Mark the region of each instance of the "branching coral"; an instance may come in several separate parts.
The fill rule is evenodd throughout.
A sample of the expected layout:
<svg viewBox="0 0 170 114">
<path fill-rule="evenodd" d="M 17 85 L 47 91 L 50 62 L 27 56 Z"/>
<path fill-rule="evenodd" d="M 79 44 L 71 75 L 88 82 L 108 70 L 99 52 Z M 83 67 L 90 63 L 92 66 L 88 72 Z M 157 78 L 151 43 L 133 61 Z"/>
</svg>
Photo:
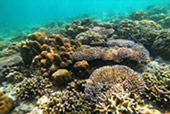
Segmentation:
<svg viewBox="0 0 170 114">
<path fill-rule="evenodd" d="M 20 100 L 26 100 L 36 98 L 38 98 L 45 94 L 48 94 L 53 91 L 51 90 L 52 84 L 48 78 L 44 78 L 40 76 L 35 76 L 30 78 L 25 78 L 22 82 L 17 85 L 17 89 L 18 97 Z"/>
<path fill-rule="evenodd" d="M 83 113 L 84 114 L 89 113 L 87 114 L 92 114 L 94 111 L 95 104 L 92 102 L 86 100 L 83 93 L 75 91 L 65 91 L 61 92 L 57 92 L 52 95 L 46 103 L 42 104 L 39 105 L 39 106 L 44 112 L 44 113 L 48 114 L 52 114 L 56 113 L 60 114 L 64 113 L 71 114 Z"/>
<path fill-rule="evenodd" d="M 157 102 L 162 104 L 160 105 L 164 105 L 168 104 L 169 106 L 170 102 L 170 70 L 158 70 L 156 71 L 148 73 L 150 72 L 144 72 L 143 75 L 146 82 L 146 91 L 144 93 L 145 97 L 150 100 L 152 101 L 156 101 Z"/>
<path fill-rule="evenodd" d="M 104 93 L 99 97 L 97 98 L 96 111 L 97 112 L 100 114 L 126 114 L 139 113 L 137 112 L 145 106 L 142 102 L 143 101 L 137 101 L 138 98 L 132 98 L 132 96 L 128 93 L 123 93 L 119 94 L 113 93 Z"/>
</svg>

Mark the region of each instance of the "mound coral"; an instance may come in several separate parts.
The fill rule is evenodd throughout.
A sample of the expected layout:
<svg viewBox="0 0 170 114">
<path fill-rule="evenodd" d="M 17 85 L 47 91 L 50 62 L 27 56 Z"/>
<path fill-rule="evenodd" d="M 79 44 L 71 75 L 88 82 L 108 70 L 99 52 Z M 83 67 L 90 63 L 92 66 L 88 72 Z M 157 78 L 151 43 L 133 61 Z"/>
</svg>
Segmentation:
<svg viewBox="0 0 170 114">
<path fill-rule="evenodd" d="M 44 78 L 40 76 L 34 76 L 30 78 L 24 78 L 24 80 L 17 85 L 17 89 L 18 97 L 20 100 L 26 100 L 36 98 L 36 99 L 40 97 L 45 94 L 48 94 L 53 91 L 51 90 L 52 84 L 48 78 Z"/>
<path fill-rule="evenodd" d="M 119 65 L 115 65 L 113 66 L 105 66 L 95 70 L 91 75 L 88 81 L 87 82 L 85 90 L 86 97 L 87 96 L 91 99 L 95 99 L 95 96 L 100 96 L 100 93 L 100 92 L 105 91 L 109 91 L 109 90 L 113 91 L 116 90 L 115 88 L 123 89 L 120 91 L 127 91 L 136 93 L 141 94 L 144 90 L 145 83 L 144 82 L 142 76 L 128 67 L 127 66 Z M 98 93 L 99 95 L 97 95 Z M 94 87 L 91 87 L 92 86 Z"/>
<path fill-rule="evenodd" d="M 126 20 L 122 20 L 118 25 L 117 30 L 117 34 L 119 37 L 120 38 L 134 40 L 134 41 L 142 43 L 146 48 L 147 46 L 147 49 L 150 49 L 152 44 L 157 36 L 159 35 L 159 30 L 163 29 L 162 28 L 161 26 L 153 21 L 144 20 L 138 21 Z"/>
<path fill-rule="evenodd" d="M 88 114 L 86 113 L 90 114 L 94 112 L 94 110 L 95 104 L 92 102 L 86 100 L 83 93 L 80 93 L 76 91 L 65 91 L 61 92 L 57 92 L 52 95 L 46 103 L 42 104 L 39 105 L 39 106 L 43 111 L 44 113 L 49 114 L 59 113 L 60 114 L 60 113 L 75 114 L 79 113 Z"/>
<path fill-rule="evenodd" d="M 164 58 L 169 59 L 170 59 L 170 53 L 169 55 L 170 51 L 170 31 L 166 30 L 162 31 L 158 37 L 156 37 L 155 41 L 153 43 L 151 48 L 152 48 L 154 55 L 157 55 L 158 54 L 163 56 Z"/>
<path fill-rule="evenodd" d="M 73 67 L 72 71 L 74 76 L 76 77 L 74 78 L 84 79 L 89 77 L 91 73 L 91 69 L 87 61 L 85 60 L 81 61 L 79 61 L 74 64 Z"/>
<path fill-rule="evenodd" d="M 91 18 L 87 18 L 81 21 L 79 20 L 74 21 L 71 25 L 67 25 L 65 29 L 64 36 L 69 37 L 73 39 L 75 39 L 75 38 L 79 33 L 84 32 L 88 30 L 90 30 L 88 29 L 93 27 L 92 23 L 92 19 Z"/>
<path fill-rule="evenodd" d="M 79 41 L 83 44 L 95 46 L 104 46 L 105 44 L 105 42 L 106 36 L 100 34 L 95 32 L 96 31 L 92 31 L 91 29 L 85 32 L 83 32 L 79 34 L 74 38 Z"/>
<path fill-rule="evenodd" d="M 58 70 L 52 74 L 52 77 L 51 77 L 53 81 L 54 81 L 56 85 L 60 86 L 64 86 L 65 85 L 69 82 L 71 81 L 72 77 L 69 71 L 65 69 L 60 69 Z"/>
<path fill-rule="evenodd" d="M 12 107 L 14 102 L 13 101 L 12 99 L 6 96 L 5 95 L 5 94 L 1 92 L 0 95 L 0 114 L 6 114 L 10 112 L 8 111 L 10 111 Z"/>
<path fill-rule="evenodd" d="M 135 20 L 141 20 L 149 18 L 148 17 L 148 16 L 147 12 L 143 11 L 135 11 L 131 13 L 129 17 L 130 19 Z"/>
</svg>

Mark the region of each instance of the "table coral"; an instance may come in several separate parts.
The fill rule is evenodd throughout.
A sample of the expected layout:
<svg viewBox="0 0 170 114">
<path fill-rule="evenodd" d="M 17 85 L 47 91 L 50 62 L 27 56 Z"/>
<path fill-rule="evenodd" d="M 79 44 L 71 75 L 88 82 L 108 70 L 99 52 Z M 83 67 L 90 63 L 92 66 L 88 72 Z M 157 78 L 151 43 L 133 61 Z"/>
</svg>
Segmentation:
<svg viewBox="0 0 170 114">
<path fill-rule="evenodd" d="M 124 47 L 118 47 L 106 48 L 94 47 L 86 46 L 82 46 L 75 51 L 72 55 L 75 60 L 85 60 L 90 61 L 99 59 L 102 60 L 109 60 L 114 62 L 119 63 L 125 60 L 137 61 L 139 63 L 143 62 L 146 63 L 148 62 L 150 58 L 149 57 L 149 53 L 144 46 L 137 44 L 136 44 L 130 48 Z"/>
<path fill-rule="evenodd" d="M 86 96 L 90 98 L 91 99 L 95 99 L 95 97 L 100 96 L 100 93 L 100 92 L 104 91 L 108 91 L 110 90 L 112 91 L 117 90 L 113 88 L 115 87 L 120 89 L 124 89 L 120 91 L 127 91 L 136 93 L 141 94 L 144 90 L 144 88 L 145 84 L 143 79 L 141 75 L 129 68 L 129 67 L 121 65 L 116 65 L 112 66 L 105 66 L 95 70 L 91 75 L 88 81 L 87 82 L 86 86 L 85 91 Z M 98 93 L 96 93 L 97 91 Z M 94 87 L 91 87 L 92 86 Z"/>
</svg>

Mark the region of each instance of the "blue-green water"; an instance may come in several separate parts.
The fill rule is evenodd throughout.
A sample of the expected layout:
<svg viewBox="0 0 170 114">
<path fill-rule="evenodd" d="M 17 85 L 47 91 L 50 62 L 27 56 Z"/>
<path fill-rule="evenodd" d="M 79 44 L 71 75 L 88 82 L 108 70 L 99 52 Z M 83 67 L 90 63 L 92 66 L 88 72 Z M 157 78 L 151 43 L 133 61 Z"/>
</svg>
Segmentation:
<svg viewBox="0 0 170 114">
<path fill-rule="evenodd" d="M 0 3 L 0 29 L 2 30 L 5 28 L 19 26 L 26 26 L 30 25 L 47 23 L 50 20 L 60 20 L 66 17 L 73 17 L 81 15 L 81 14 L 86 13 L 89 15 L 98 15 L 102 16 L 109 12 L 111 12 L 115 14 L 127 14 L 132 11 L 137 10 L 141 10 L 145 9 L 148 5 L 155 5 L 168 7 L 169 0 L 1 0 Z"/>
</svg>

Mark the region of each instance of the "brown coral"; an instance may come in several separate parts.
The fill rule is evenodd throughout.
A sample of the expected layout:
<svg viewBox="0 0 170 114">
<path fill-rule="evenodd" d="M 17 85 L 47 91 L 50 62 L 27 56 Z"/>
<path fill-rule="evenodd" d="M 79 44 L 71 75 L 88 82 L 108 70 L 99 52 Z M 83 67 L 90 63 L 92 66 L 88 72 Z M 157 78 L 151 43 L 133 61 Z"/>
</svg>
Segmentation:
<svg viewBox="0 0 170 114">
<path fill-rule="evenodd" d="M 67 84 L 67 83 L 71 81 L 72 77 L 69 71 L 65 69 L 60 69 L 58 70 L 52 74 L 52 77 L 51 77 L 53 81 L 54 81 L 57 86 L 63 86 Z"/>
<path fill-rule="evenodd" d="M 52 88 L 51 90 L 52 85 L 51 81 L 47 78 L 46 78 L 39 76 L 34 76 L 30 78 L 26 78 L 21 82 L 17 85 L 17 89 L 18 97 L 20 100 L 30 100 L 34 98 L 36 98 L 36 99 L 40 97 L 45 94 L 48 94 L 52 92 Z"/>
<path fill-rule="evenodd" d="M 129 60 L 138 62 L 139 63 L 144 62 L 144 63 L 149 61 L 149 52 L 141 45 L 137 44 L 131 47 L 132 48 L 122 47 L 105 48 L 94 47 L 86 46 L 82 46 L 75 51 L 72 55 L 75 60 L 85 60 L 89 61 L 96 60 L 98 59 L 107 61 L 107 60 L 119 63 L 125 60 Z"/>
<path fill-rule="evenodd" d="M 85 32 L 83 32 L 77 35 L 75 39 L 79 41 L 83 44 L 94 46 L 103 46 L 107 44 L 105 42 L 106 36 L 99 34 L 95 32 L 90 29 L 91 30 L 89 30 Z"/>
<path fill-rule="evenodd" d="M 85 98 L 83 93 L 75 91 L 65 91 L 61 92 L 56 92 L 51 96 L 50 96 L 48 101 L 46 103 L 42 104 L 39 105 L 39 106 L 43 111 L 44 113 L 49 114 L 63 113 L 72 114 L 76 114 L 81 113 L 86 114 L 90 114 L 94 113 L 94 109 L 95 105 L 94 103 L 87 100 Z"/>
<path fill-rule="evenodd" d="M 5 95 L 5 94 L 1 92 L 0 95 L 0 114 L 6 114 L 10 112 L 8 111 L 10 111 L 12 107 L 14 102 L 13 101 L 12 99 L 6 96 Z"/>
<path fill-rule="evenodd" d="M 146 87 L 144 94 L 145 97 L 150 100 L 161 104 L 161 106 L 165 106 L 170 104 L 170 87 L 169 89 L 170 83 L 170 70 L 155 70 L 157 71 L 153 71 L 149 73 L 150 72 L 144 72 L 143 75 L 146 82 L 146 86 L 145 89 Z"/>
<path fill-rule="evenodd" d="M 73 75 L 77 78 L 84 79 L 89 77 L 91 73 L 91 70 L 89 65 L 87 61 L 85 60 L 81 61 L 79 61 L 74 64 L 73 67 L 73 71 L 72 69 Z"/>
</svg>

